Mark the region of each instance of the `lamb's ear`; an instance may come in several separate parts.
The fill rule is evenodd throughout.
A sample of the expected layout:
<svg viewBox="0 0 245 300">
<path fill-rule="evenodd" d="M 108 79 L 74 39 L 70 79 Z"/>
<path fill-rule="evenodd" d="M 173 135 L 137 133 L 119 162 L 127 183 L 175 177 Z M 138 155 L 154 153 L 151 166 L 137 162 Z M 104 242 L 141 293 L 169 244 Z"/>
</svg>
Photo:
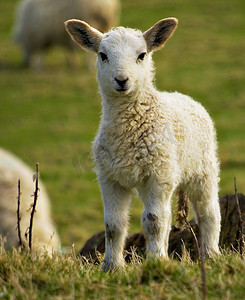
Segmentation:
<svg viewBox="0 0 245 300">
<path fill-rule="evenodd" d="M 65 26 L 67 31 L 75 42 L 79 44 L 80 46 L 86 50 L 97 52 L 102 38 L 102 33 L 87 24 L 86 22 L 74 19 L 65 22 Z"/>
<path fill-rule="evenodd" d="M 158 22 L 152 27 L 146 31 L 143 35 L 146 41 L 147 45 L 148 51 L 153 51 L 159 49 L 164 45 L 168 38 L 172 35 L 176 28 L 179 21 L 175 18 L 165 18 L 167 19 L 163 19 Z"/>
</svg>

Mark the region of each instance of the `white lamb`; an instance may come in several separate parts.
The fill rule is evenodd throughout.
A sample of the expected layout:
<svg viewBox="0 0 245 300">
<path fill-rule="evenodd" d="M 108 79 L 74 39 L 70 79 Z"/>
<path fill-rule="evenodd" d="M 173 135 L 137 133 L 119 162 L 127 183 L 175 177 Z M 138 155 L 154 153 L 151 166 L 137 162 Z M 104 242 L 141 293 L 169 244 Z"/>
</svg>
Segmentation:
<svg viewBox="0 0 245 300">
<path fill-rule="evenodd" d="M 17 209 L 18 181 L 20 178 L 20 187 L 21 191 L 20 202 L 20 218 L 21 216 L 20 226 L 23 242 L 28 248 L 28 242 L 25 237 L 25 233 L 30 223 L 30 208 L 33 201 L 34 184 L 32 179 L 34 172 L 29 167 L 16 157 L 8 152 L 0 148 L 0 236 L 5 237 L 6 239 L 5 248 L 17 247 L 19 242 L 17 228 Z M 51 254 L 53 250 L 59 250 L 60 244 L 59 237 L 53 224 L 51 219 L 50 202 L 44 185 L 39 181 L 40 190 L 36 208 L 36 213 L 34 214 L 33 233 L 33 248 L 42 252 L 46 250 Z"/>
<path fill-rule="evenodd" d="M 20 4 L 18 11 L 15 27 L 15 40 L 22 46 L 23 50 L 24 63 L 27 67 L 31 63 L 32 57 L 36 54 L 42 54 L 47 49 L 55 45 L 60 45 L 70 49 L 74 47 L 73 43 L 67 34 L 64 28 L 64 21 L 70 18 L 81 18 L 86 21 L 99 30 L 104 32 L 108 30 L 113 26 L 117 25 L 120 12 L 119 0 L 23 0 Z"/>
<path fill-rule="evenodd" d="M 147 246 L 148 254 L 158 257 L 167 257 L 168 243 L 171 221 L 171 198 L 175 190 L 178 194 L 181 202 L 188 194 L 201 227 L 206 254 L 211 255 L 219 252 L 218 246 L 220 227 L 220 211 L 218 199 L 219 165 L 216 154 L 216 135 L 212 120 L 204 108 L 189 97 L 176 92 L 170 93 L 157 91 L 153 84 L 153 71 L 152 52 L 161 48 L 169 37 L 173 34 L 178 22 L 175 18 L 168 18 L 160 21 L 144 33 L 136 30 L 119 27 L 105 34 L 101 33 L 84 22 L 77 20 L 70 20 L 65 23 L 68 31 L 72 37 L 82 48 L 98 53 L 97 66 L 98 71 L 97 76 L 102 96 L 102 115 L 100 127 L 93 146 L 94 157 L 97 164 L 97 173 L 104 202 L 104 216 L 106 236 L 106 246 L 105 259 L 102 266 L 104 270 L 124 265 L 123 250 L 125 237 L 127 233 L 128 213 L 131 196 L 131 189 L 135 187 L 144 206 L 142 217 L 143 229 L 147 239 Z"/>
</svg>

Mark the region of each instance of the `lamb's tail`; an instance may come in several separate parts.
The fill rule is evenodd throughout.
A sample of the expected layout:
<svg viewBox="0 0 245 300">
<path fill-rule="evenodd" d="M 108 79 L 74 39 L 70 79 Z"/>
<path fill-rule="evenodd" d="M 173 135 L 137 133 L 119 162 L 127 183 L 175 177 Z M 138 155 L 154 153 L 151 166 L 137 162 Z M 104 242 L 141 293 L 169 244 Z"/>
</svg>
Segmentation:
<svg viewBox="0 0 245 300">
<path fill-rule="evenodd" d="M 182 229 L 185 227 L 187 220 L 189 209 L 189 200 L 188 196 L 185 192 L 181 191 L 179 191 L 178 194 L 178 198 L 176 214 L 176 222 L 175 227 L 181 229 Z"/>
</svg>

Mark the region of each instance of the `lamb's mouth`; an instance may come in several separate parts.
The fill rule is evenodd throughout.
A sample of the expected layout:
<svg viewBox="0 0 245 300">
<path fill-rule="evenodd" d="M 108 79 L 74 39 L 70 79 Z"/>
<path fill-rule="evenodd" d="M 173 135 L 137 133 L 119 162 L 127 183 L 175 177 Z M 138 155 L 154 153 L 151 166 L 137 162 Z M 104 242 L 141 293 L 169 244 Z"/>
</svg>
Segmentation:
<svg viewBox="0 0 245 300">
<path fill-rule="evenodd" d="M 129 88 L 116 88 L 115 90 L 118 92 L 123 93 L 129 90 L 127 89 Z"/>
</svg>

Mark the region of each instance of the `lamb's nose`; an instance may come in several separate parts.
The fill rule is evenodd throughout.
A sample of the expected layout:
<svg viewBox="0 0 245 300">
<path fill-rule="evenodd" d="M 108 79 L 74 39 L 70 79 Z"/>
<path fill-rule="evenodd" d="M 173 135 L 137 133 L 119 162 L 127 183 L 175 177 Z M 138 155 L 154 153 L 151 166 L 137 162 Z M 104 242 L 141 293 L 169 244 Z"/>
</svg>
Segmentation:
<svg viewBox="0 0 245 300">
<path fill-rule="evenodd" d="M 120 80 L 115 77 L 115 80 L 120 87 L 123 88 L 124 88 L 126 83 L 128 80 L 128 78 L 121 80 Z"/>
</svg>

